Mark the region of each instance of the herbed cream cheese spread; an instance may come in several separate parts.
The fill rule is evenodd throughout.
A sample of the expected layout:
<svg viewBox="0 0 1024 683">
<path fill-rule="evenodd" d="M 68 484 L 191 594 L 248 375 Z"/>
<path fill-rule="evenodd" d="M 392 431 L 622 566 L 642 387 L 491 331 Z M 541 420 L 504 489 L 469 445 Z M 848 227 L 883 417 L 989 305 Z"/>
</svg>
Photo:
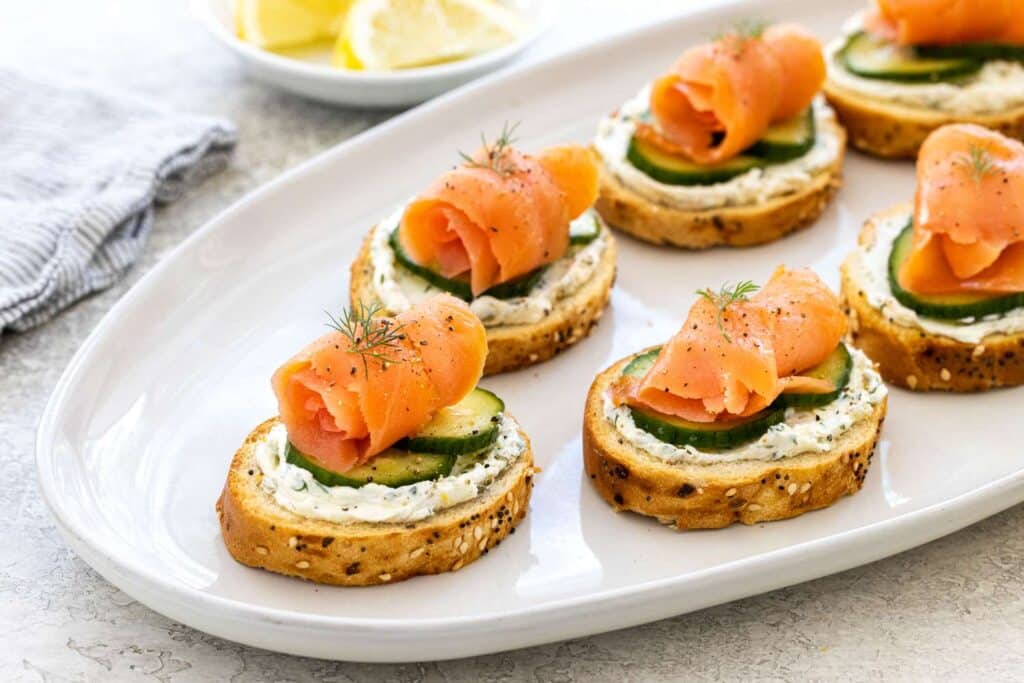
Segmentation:
<svg viewBox="0 0 1024 683">
<path fill-rule="evenodd" d="M 622 184 L 650 201 L 681 210 L 705 210 L 726 207 L 752 205 L 802 190 L 819 174 L 834 165 L 842 152 L 843 144 L 836 132 L 834 111 L 818 97 L 814 104 L 816 138 L 814 146 L 804 155 L 796 159 L 749 171 L 727 181 L 704 185 L 687 186 L 671 185 L 655 180 L 631 164 L 627 157 L 630 142 L 636 129 L 636 120 L 648 113 L 650 89 L 649 84 L 611 116 L 603 118 L 599 125 L 594 144 L 606 167 Z"/>
<path fill-rule="evenodd" d="M 838 56 L 849 35 L 861 29 L 861 16 L 857 15 L 850 20 L 844 28 L 843 36 L 829 43 L 826 50 L 828 77 L 835 85 L 869 99 L 953 114 L 986 114 L 1001 113 L 1024 105 L 1024 65 L 1013 61 L 990 60 L 976 73 L 954 81 L 929 83 L 909 83 L 861 77 L 846 70 Z"/>
<path fill-rule="evenodd" d="M 528 296 L 503 299 L 487 296 L 476 297 L 470 304 L 470 308 L 486 327 L 537 323 L 549 314 L 558 302 L 576 293 L 594 276 L 609 242 L 609 230 L 594 210 L 588 210 L 574 221 L 598 221 L 600 225 L 599 235 L 587 245 L 571 246 L 563 258 L 549 265 Z M 373 284 L 384 308 L 396 313 L 402 312 L 418 302 L 442 291 L 420 277 L 398 265 L 388 239 L 401 221 L 402 209 L 375 227 L 370 248 Z"/>
<path fill-rule="evenodd" d="M 336 522 L 415 522 L 476 497 L 525 451 L 525 444 L 513 419 L 501 414 L 498 436 L 494 444 L 483 453 L 460 457 L 450 475 L 437 479 L 394 488 L 372 483 L 356 488 L 341 486 L 328 487 L 318 482 L 309 471 L 286 461 L 287 431 L 283 424 L 276 425 L 263 440 L 255 445 L 255 459 L 263 475 L 262 488 L 282 507 L 302 516 Z"/>
<path fill-rule="evenodd" d="M 637 426 L 628 407 L 613 405 L 609 391 L 604 394 L 604 415 L 628 443 L 658 459 L 670 463 L 682 463 L 700 465 L 711 465 L 744 461 L 773 461 L 808 453 L 822 453 L 832 448 L 836 439 L 872 414 L 877 404 L 885 398 L 887 390 L 881 378 L 865 355 L 857 349 L 849 348 L 853 362 L 848 385 L 835 401 L 817 408 L 787 408 L 784 422 L 773 426 L 759 438 L 736 448 L 718 451 L 704 451 L 691 446 L 679 447 L 663 441 Z"/>
<path fill-rule="evenodd" d="M 894 324 L 920 329 L 930 334 L 943 336 L 966 343 L 977 343 L 992 334 L 1012 334 L 1024 332 L 1024 306 L 1005 313 L 987 316 L 981 319 L 943 320 L 921 316 L 895 299 L 889 283 L 888 266 L 894 240 L 906 226 L 911 217 L 908 213 L 891 215 L 873 219 L 874 237 L 870 244 L 860 244 L 849 260 L 851 276 L 863 290 L 869 304 L 878 310 Z"/>
</svg>

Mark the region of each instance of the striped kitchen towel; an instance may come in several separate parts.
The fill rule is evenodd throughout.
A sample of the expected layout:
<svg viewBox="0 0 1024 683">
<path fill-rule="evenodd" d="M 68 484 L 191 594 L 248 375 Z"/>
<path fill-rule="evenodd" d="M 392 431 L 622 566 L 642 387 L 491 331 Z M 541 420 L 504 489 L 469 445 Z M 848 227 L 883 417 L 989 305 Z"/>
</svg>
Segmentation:
<svg viewBox="0 0 1024 683">
<path fill-rule="evenodd" d="M 225 166 L 236 139 L 235 127 L 228 121 L 166 111 L 129 96 L 0 68 L 0 331 L 28 329 L 41 323 L 83 296 L 112 285 L 138 259 L 152 225 L 155 203 L 171 201 L 196 182 Z"/>
</svg>

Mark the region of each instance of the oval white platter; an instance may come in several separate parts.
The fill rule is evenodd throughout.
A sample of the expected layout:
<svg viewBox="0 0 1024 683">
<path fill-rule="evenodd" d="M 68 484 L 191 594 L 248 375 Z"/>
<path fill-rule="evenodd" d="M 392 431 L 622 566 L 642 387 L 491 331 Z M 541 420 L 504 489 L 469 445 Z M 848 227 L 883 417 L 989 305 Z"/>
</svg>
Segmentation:
<svg viewBox="0 0 1024 683">
<path fill-rule="evenodd" d="M 501 547 L 460 572 L 367 589 L 332 589 L 236 565 L 221 543 L 214 507 L 233 452 L 253 426 L 275 411 L 268 377 L 277 364 L 324 329 L 324 310 L 336 311 L 346 303 L 347 268 L 366 229 L 457 159 L 455 150 L 473 148 L 481 130 L 493 133 L 506 121 L 521 121 L 521 145 L 530 149 L 565 140 L 588 141 L 601 114 L 614 108 L 687 46 L 744 17 L 766 15 L 762 3 L 739 1 L 600 43 L 581 52 L 479 83 L 399 117 L 328 152 L 244 199 L 201 229 L 140 281 L 86 340 L 56 388 L 39 427 L 37 457 L 41 489 L 70 545 L 106 578 L 149 607 L 198 629 L 262 648 L 318 657 L 370 661 L 409 661 L 469 656 L 626 627 L 803 581 L 888 556 L 955 530 L 1024 500 L 1024 422 L 1018 417 L 1024 389 L 970 396 L 891 393 L 889 419 L 863 491 L 827 509 L 785 522 L 707 532 L 676 533 L 638 516 L 614 513 L 599 499 L 582 473 L 579 436 L 584 395 L 594 374 L 619 356 L 664 339 L 676 329 L 699 287 L 744 277 L 763 281 L 779 263 L 813 267 L 835 286 L 838 266 L 867 214 L 912 196 L 913 167 L 850 155 L 840 196 L 815 226 L 767 247 L 694 253 L 655 248 L 620 237 L 620 274 L 610 309 L 592 337 L 547 364 L 483 382 L 503 397 L 532 437 L 541 472 L 527 520 Z M 861 1 L 784 0 L 773 4 L 770 19 L 799 19 L 828 39 Z"/>
<path fill-rule="evenodd" d="M 217 41 L 235 54 L 253 77 L 282 90 L 320 101 L 357 107 L 399 107 L 417 104 L 502 67 L 518 57 L 533 44 L 551 27 L 560 9 L 559 0 L 498 0 L 522 17 L 525 31 L 514 42 L 495 50 L 470 58 L 449 63 L 390 72 L 354 71 L 331 66 L 331 48 L 325 46 L 305 50 L 301 59 L 286 56 L 262 49 L 240 39 L 236 34 L 231 0 L 192 0 L 193 12 Z"/>
</svg>

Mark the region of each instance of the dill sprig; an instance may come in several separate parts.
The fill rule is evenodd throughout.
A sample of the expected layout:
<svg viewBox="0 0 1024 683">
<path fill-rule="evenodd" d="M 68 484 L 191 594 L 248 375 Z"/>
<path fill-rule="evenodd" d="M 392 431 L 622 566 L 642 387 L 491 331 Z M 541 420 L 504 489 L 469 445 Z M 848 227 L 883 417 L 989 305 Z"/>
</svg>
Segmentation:
<svg viewBox="0 0 1024 683">
<path fill-rule="evenodd" d="M 515 143 L 516 139 L 514 135 L 520 123 L 518 122 L 510 125 L 507 121 L 503 126 L 501 133 L 492 143 L 488 141 L 485 134 L 481 131 L 481 145 L 484 152 L 484 161 L 479 160 L 473 156 L 460 151 L 458 153 L 465 163 L 465 166 L 490 169 L 502 175 L 506 175 L 514 170 L 513 166 L 505 162 L 505 151 Z"/>
<path fill-rule="evenodd" d="M 735 40 L 737 49 L 742 50 L 748 40 L 760 38 L 769 24 L 765 21 L 757 19 L 744 19 L 737 22 L 731 26 L 712 35 L 712 40 L 716 42 L 728 40 Z"/>
<path fill-rule="evenodd" d="M 697 294 L 711 302 L 718 310 L 717 324 L 720 331 L 727 342 L 732 343 L 731 337 L 725 329 L 723 317 L 725 311 L 731 304 L 746 300 L 760 289 L 759 285 L 748 280 L 737 282 L 736 286 L 731 286 L 727 283 L 723 284 L 717 293 L 708 288 L 698 290 Z"/>
<path fill-rule="evenodd" d="M 968 152 L 957 157 L 953 162 L 967 169 L 975 183 L 980 184 L 983 178 L 987 175 L 995 171 L 995 167 L 992 157 L 988 151 L 976 144 L 969 144 Z"/>
<path fill-rule="evenodd" d="M 401 347 L 399 343 L 404 337 L 402 324 L 396 324 L 392 319 L 374 317 L 383 310 L 378 304 L 365 305 L 358 301 L 352 308 L 343 310 L 340 319 L 327 312 L 329 320 L 328 325 L 345 336 L 350 342 L 347 352 L 361 355 L 365 376 L 369 376 L 368 363 L 371 358 L 383 364 L 402 362 L 392 356 L 391 352 Z"/>
</svg>

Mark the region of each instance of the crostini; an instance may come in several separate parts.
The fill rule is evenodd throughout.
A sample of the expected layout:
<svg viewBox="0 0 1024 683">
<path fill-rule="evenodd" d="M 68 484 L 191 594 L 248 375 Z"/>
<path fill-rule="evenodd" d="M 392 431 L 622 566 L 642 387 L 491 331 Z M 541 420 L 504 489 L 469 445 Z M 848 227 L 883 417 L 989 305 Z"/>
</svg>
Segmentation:
<svg viewBox="0 0 1024 683">
<path fill-rule="evenodd" d="M 826 73 L 821 44 L 804 29 L 791 23 L 767 27 L 745 25 L 685 52 L 667 74 L 656 79 L 600 123 L 594 146 L 602 160 L 599 212 L 611 226 L 647 242 L 687 248 L 704 248 L 720 245 L 744 246 L 770 242 L 811 223 L 820 215 L 840 185 L 846 135 L 831 110 L 818 95 Z"/>
<path fill-rule="evenodd" d="M 353 586 L 391 583 L 419 575 L 459 570 L 498 544 L 525 516 L 535 473 L 529 440 L 496 395 L 476 387 L 487 351 L 484 328 L 464 302 L 444 294 L 426 299 L 393 318 L 382 317 L 372 308 L 355 308 L 333 323 L 336 329 L 319 338 L 282 365 L 271 379 L 281 414 L 254 428 L 234 457 L 217 509 L 224 541 L 230 554 L 243 564 L 320 583 Z"/>
<path fill-rule="evenodd" d="M 588 335 L 606 309 L 616 272 L 616 244 L 600 216 L 592 208 L 598 189 L 598 163 L 589 149 L 574 145 L 554 146 L 532 156 L 512 148 L 511 130 L 506 128 L 498 139 L 463 159 L 463 163 L 442 175 L 417 198 L 372 229 L 351 269 L 351 300 L 373 302 L 392 315 L 441 290 L 467 301 L 487 330 L 488 352 L 484 374 L 495 374 L 545 361 Z"/>
<path fill-rule="evenodd" d="M 887 390 L 868 357 L 841 341 L 847 326 L 837 298 L 811 271 L 778 269 L 760 292 L 751 282 L 700 293 L 680 331 L 663 346 L 645 350 L 617 362 L 597 376 L 586 399 L 583 433 L 584 468 L 597 491 L 613 508 L 651 516 L 676 529 L 719 528 L 736 522 L 750 524 L 793 517 L 831 504 L 844 495 L 856 493 L 863 484 L 886 411 Z"/>
<path fill-rule="evenodd" d="M 876 0 L 870 8 L 848 20 L 842 36 L 828 45 L 828 78 L 824 90 L 856 148 L 878 156 L 893 158 L 914 158 L 927 135 L 942 125 L 957 122 L 977 123 L 1017 138 L 1024 138 L 1024 3 L 1020 0 Z"/>
<path fill-rule="evenodd" d="M 877 362 L 886 381 L 914 390 L 979 391 L 997 387 L 1024 384 L 1024 144 L 974 124 L 953 124 L 936 130 L 923 142 L 917 162 L 917 190 L 914 204 L 900 204 L 874 216 L 864 225 L 857 246 L 842 265 L 841 292 L 850 320 L 852 341 Z"/>
</svg>

